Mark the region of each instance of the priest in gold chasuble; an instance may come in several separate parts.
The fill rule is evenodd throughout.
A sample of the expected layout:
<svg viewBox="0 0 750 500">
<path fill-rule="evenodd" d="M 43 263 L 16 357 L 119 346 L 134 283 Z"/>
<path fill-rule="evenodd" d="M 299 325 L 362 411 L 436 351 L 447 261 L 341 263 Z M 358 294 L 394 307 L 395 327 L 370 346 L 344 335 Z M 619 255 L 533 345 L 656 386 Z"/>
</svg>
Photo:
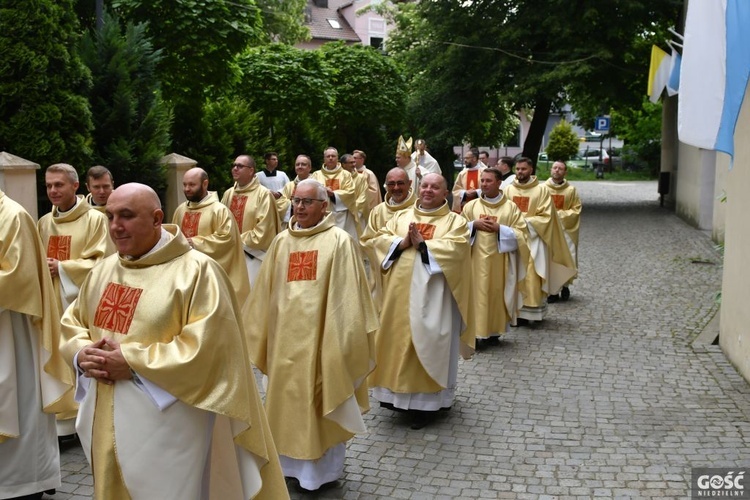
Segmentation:
<svg viewBox="0 0 750 500">
<path fill-rule="evenodd" d="M 564 162 L 557 161 L 552 165 L 551 176 L 545 183 L 550 192 L 553 203 L 563 226 L 566 242 L 577 268 L 578 264 L 578 245 L 580 221 L 582 206 L 576 188 L 565 179 L 567 167 Z M 562 288 L 561 295 L 563 300 L 567 300 L 570 295 L 568 287 L 575 277 L 569 280 Z"/>
<path fill-rule="evenodd" d="M 59 487 L 61 483 L 60 463 L 54 413 L 64 393 L 73 391 L 73 373 L 65 364 L 58 351 L 59 329 L 59 315 L 43 248 L 33 219 L 21 206 L 0 191 L 0 498 L 24 497 Z"/>
<path fill-rule="evenodd" d="M 310 157 L 306 155 L 298 155 L 295 161 L 295 169 L 296 177 L 282 188 L 280 197 L 276 201 L 277 208 L 281 224 L 282 229 L 286 228 L 293 213 L 291 205 L 291 200 L 297 185 L 300 181 L 308 178 L 311 173 L 312 163 Z"/>
<path fill-rule="evenodd" d="M 86 174 L 86 180 L 85 184 L 86 188 L 89 192 L 86 196 L 86 200 L 92 208 L 104 214 L 106 210 L 106 203 L 110 194 L 114 188 L 114 183 L 112 173 L 104 166 L 98 165 L 89 168 Z"/>
<path fill-rule="evenodd" d="M 294 213 L 287 230 L 280 233 L 271 245 L 243 314 L 247 327 L 251 360 L 268 378 L 265 406 L 285 476 L 296 478 L 305 490 L 315 490 L 340 478 L 343 473 L 347 440 L 366 430 L 361 414 L 369 409 L 366 378 L 374 366 L 374 333 L 378 327 L 378 320 L 369 293 L 360 255 L 355 243 L 346 232 L 335 226 L 332 214 L 326 214 L 327 196 L 325 188 L 315 180 L 307 179 L 299 183 L 292 201 Z"/>
<path fill-rule="evenodd" d="M 173 216 L 173 224 L 178 225 L 191 247 L 209 256 L 218 262 L 227 274 L 240 304 L 243 304 L 249 295 L 250 287 L 241 246 L 239 229 L 229 209 L 219 201 L 217 193 L 208 191 L 209 177 L 202 168 L 192 168 L 185 173 L 183 179 L 183 189 L 187 201 L 178 206 Z"/>
<path fill-rule="evenodd" d="M 471 234 L 471 244 L 472 280 L 469 322 L 469 328 L 475 335 L 478 349 L 497 344 L 500 336 L 508 331 L 509 324 L 515 321 L 518 311 L 523 305 L 523 284 L 529 257 L 526 222 L 517 206 L 501 192 L 502 173 L 494 168 L 487 168 L 481 174 L 481 197 L 466 204 L 462 213 L 469 223 Z"/>
<path fill-rule="evenodd" d="M 161 225 L 163 216 L 157 194 L 144 184 L 125 184 L 114 191 L 108 202 L 111 234 L 118 251 L 94 269 L 82 287 L 79 299 L 64 313 L 62 353 L 78 372 L 76 398 L 81 404 L 76 428 L 94 476 L 94 497 L 98 499 L 167 499 L 288 498 L 288 494 L 249 362 L 240 307 L 226 274 L 215 260 L 193 249 L 175 225 Z"/>
<path fill-rule="evenodd" d="M 368 189 L 367 197 L 368 201 L 368 212 L 383 201 L 380 184 L 374 172 L 367 168 L 365 164 L 366 158 L 365 152 L 361 150 L 354 150 L 353 155 L 355 162 L 355 169 L 358 174 L 365 177 L 367 179 Z M 365 220 L 360 223 L 365 226 L 368 221 Z"/>
<path fill-rule="evenodd" d="M 480 190 L 480 176 L 485 167 L 479 160 L 478 152 L 474 149 L 467 151 L 464 157 L 464 169 L 460 171 L 452 189 L 453 201 L 452 209 L 459 214 L 465 204 L 474 199 L 478 198 Z"/>
<path fill-rule="evenodd" d="M 53 206 L 52 211 L 39 219 L 37 226 L 47 257 L 47 265 L 52 279 L 57 305 L 56 309 L 62 314 L 78 295 L 81 286 L 91 269 L 114 251 L 108 232 L 108 221 L 105 215 L 91 208 L 82 195 L 76 195 L 79 184 L 77 171 L 70 165 L 61 163 L 49 166 L 44 174 L 47 194 Z M 58 408 L 57 420 L 58 436 L 69 436 L 75 433 L 74 427 L 77 408 L 71 393 L 67 393 Z"/>
<path fill-rule="evenodd" d="M 270 190 L 260 184 L 259 179 L 255 174 L 255 161 L 253 157 L 246 155 L 241 155 L 236 158 L 232 168 L 232 174 L 235 184 L 225 192 L 222 198 L 222 204 L 228 207 L 234 218 L 241 234 L 241 244 L 245 263 L 251 286 L 256 278 L 266 251 L 274 237 L 281 230 L 277 210 L 277 202 Z"/>
<path fill-rule="evenodd" d="M 338 152 L 335 148 L 329 147 L 324 152 L 324 163 L 321 169 L 312 173 L 311 178 L 317 180 L 326 188 L 329 204 L 328 209 L 333 215 L 336 226 L 346 231 L 357 242 L 359 237 L 357 196 L 356 187 L 351 174 L 338 163 Z"/>
<path fill-rule="evenodd" d="M 410 209 L 397 212 L 375 237 L 363 243 L 372 249 L 383 274 L 383 302 L 380 314 L 381 326 L 376 337 L 376 347 L 378 366 L 370 377 L 374 397 L 385 407 L 412 411 L 415 429 L 427 424 L 437 410 L 450 408 L 455 394 L 459 351 L 465 358 L 473 352 L 474 338 L 465 326 L 468 320 L 471 273 L 469 230 L 465 219 L 451 211 L 446 201 L 447 191 L 445 179 L 437 174 L 426 174 L 421 181 L 418 201 Z"/>
<path fill-rule="evenodd" d="M 540 183 L 533 173 L 533 162 L 527 158 L 520 158 L 516 164 L 516 177 L 513 183 L 504 190 L 505 195 L 516 204 L 524 215 L 529 233 L 529 247 L 531 256 L 526 275 L 524 305 L 519 314 L 519 318 L 536 321 L 542 320 L 547 312 L 547 296 L 558 292 L 564 284 L 576 275 L 576 267 L 565 240 L 563 229 L 547 187 Z"/>
<path fill-rule="evenodd" d="M 364 244 L 367 241 L 373 239 L 392 217 L 399 211 L 411 208 L 417 200 L 416 193 L 410 188 L 411 182 L 405 170 L 399 167 L 391 169 L 387 174 L 385 183 L 386 189 L 385 201 L 379 204 L 370 212 L 367 225 L 360 239 L 361 244 L 370 264 L 371 270 L 368 277 L 370 281 L 373 300 L 379 312 L 382 305 L 382 275 L 376 262 L 377 258 L 372 247 Z"/>
<path fill-rule="evenodd" d="M 107 219 L 105 215 L 91 208 L 82 195 L 75 196 L 79 185 L 77 172 L 68 164 L 56 164 L 49 167 L 45 174 L 48 196 L 53 205 L 52 211 L 39 219 L 37 227 L 45 249 L 58 303 L 60 315 L 76 297 L 79 288 L 91 269 L 101 260 L 114 251 L 108 235 Z"/>
<path fill-rule="evenodd" d="M 353 155 L 348 153 L 341 156 L 340 162 L 342 167 L 350 173 L 355 186 L 356 209 L 357 213 L 358 224 L 357 229 L 360 234 L 370 212 L 368 193 L 369 186 L 367 177 L 363 175 L 359 175 L 355 167 L 356 161 Z"/>
</svg>

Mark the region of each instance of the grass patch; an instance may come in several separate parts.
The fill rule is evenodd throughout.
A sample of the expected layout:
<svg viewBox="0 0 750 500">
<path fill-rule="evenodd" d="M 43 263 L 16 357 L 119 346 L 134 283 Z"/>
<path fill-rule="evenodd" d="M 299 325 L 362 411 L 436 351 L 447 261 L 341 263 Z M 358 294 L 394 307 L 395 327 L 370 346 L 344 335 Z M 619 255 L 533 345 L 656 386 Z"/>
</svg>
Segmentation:
<svg viewBox="0 0 750 500">
<path fill-rule="evenodd" d="M 657 178 L 644 171 L 632 171 L 615 170 L 611 172 L 604 172 L 604 179 L 597 179 L 595 170 L 591 168 L 568 168 L 566 178 L 567 180 L 572 181 L 582 180 L 587 181 L 601 180 L 612 181 L 637 181 L 654 180 Z M 544 181 L 550 177 L 549 166 L 541 166 L 537 168 L 536 174 L 540 181 Z"/>
</svg>

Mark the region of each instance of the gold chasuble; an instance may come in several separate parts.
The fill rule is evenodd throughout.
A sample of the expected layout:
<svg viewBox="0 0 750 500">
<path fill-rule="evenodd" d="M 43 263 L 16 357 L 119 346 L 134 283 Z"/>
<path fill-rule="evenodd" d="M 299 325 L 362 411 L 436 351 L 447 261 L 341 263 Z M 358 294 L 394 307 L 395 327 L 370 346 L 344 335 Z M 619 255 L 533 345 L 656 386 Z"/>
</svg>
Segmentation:
<svg viewBox="0 0 750 500">
<path fill-rule="evenodd" d="M 373 300 L 379 313 L 382 306 L 382 273 L 378 270 L 379 266 L 373 247 L 365 245 L 365 242 L 376 237 L 381 228 L 384 228 L 387 222 L 398 212 L 412 207 L 416 201 L 417 197 L 414 191 L 410 190 L 408 195 L 402 203 L 398 204 L 393 204 L 390 195 L 386 194 L 386 200 L 379 204 L 370 212 L 367 225 L 364 230 L 360 238 L 362 249 L 369 261 L 371 270 L 370 276 Z"/>
<path fill-rule="evenodd" d="M 86 202 L 90 205 L 91 208 L 96 210 L 102 213 L 103 214 L 105 214 L 106 210 L 106 204 L 104 205 L 96 205 L 93 200 L 93 195 L 90 193 L 88 193 L 85 198 Z"/>
<path fill-rule="evenodd" d="M 342 230 L 335 226 L 333 217 L 329 214 L 315 227 L 295 230 L 295 217 L 290 222 L 287 231 L 280 233 L 271 245 L 243 314 L 246 320 L 251 360 L 268 378 L 265 407 L 280 456 L 303 460 L 318 460 L 329 449 L 350 439 L 355 433 L 365 431 L 361 413 L 370 410 L 366 379 L 374 366 L 374 333 L 378 327 L 377 316 L 371 301 L 362 261 L 355 242 Z"/>
<path fill-rule="evenodd" d="M 52 279 L 60 313 L 61 315 L 69 303 L 76 298 L 79 289 L 91 269 L 101 260 L 115 251 L 109 236 L 107 216 L 91 208 L 82 195 L 78 195 L 75 207 L 63 214 L 54 205 L 52 211 L 40 218 L 37 225 L 47 257 L 59 260 L 60 274 Z"/>
<path fill-rule="evenodd" d="M 473 200 L 465 205 L 462 214 L 469 222 L 479 219 L 489 219 L 502 226 L 506 226 L 512 230 L 518 250 L 509 251 L 499 248 L 503 234 L 473 229 L 471 256 L 472 269 L 471 306 L 469 318 L 469 328 L 477 338 L 484 339 L 494 333 L 505 334 L 509 323 L 514 321 L 522 304 L 523 285 L 529 258 L 527 225 L 518 207 L 501 193 L 497 201 L 491 202 L 483 197 Z"/>
<path fill-rule="evenodd" d="M 355 171 L 351 173 L 355 186 L 356 201 L 357 211 L 358 227 L 360 230 L 367 219 L 370 211 L 368 193 L 369 186 L 367 177 L 364 175 L 360 175 Z"/>
<path fill-rule="evenodd" d="M 109 236 L 108 221 L 105 215 L 91 208 L 82 195 L 78 195 L 76 205 L 67 212 L 61 213 L 54 205 L 51 212 L 39 219 L 37 226 L 47 257 L 57 259 L 59 263 L 59 274 L 52 279 L 58 314 L 62 314 L 78 295 L 79 290 L 91 269 L 103 259 L 114 252 L 114 246 Z M 72 434 L 73 420 L 76 416 L 77 408 L 72 392 L 68 392 L 57 407 L 60 435 Z"/>
<path fill-rule="evenodd" d="M 55 296 L 46 261 L 46 253 L 38 236 L 34 220 L 20 205 L 0 191 L 0 497 L 28 495 L 4 488 L 22 484 L 27 477 L 34 478 L 33 467 L 44 469 L 42 438 L 42 432 L 33 425 L 26 425 L 37 418 L 31 414 L 52 413 L 60 412 L 62 394 L 73 391 L 73 373 L 59 353 L 59 316 Z M 11 479 L 6 475 L 18 461 L 27 468 Z M 53 462 L 58 464 L 56 435 L 52 425 Z M 16 451 L 31 455 L 31 464 L 13 455 Z M 14 353 L 18 349 L 28 356 L 28 360 L 17 359 Z M 8 440 L 22 442 L 25 446 L 1 445 Z M 23 335 L 25 343 L 19 343 L 15 335 Z M 54 471 L 59 485 L 59 469 Z M 30 406 L 26 402 L 35 403 Z"/>
<path fill-rule="evenodd" d="M 280 223 L 280 227 L 285 229 L 289 218 L 287 215 L 291 216 L 290 211 L 291 203 L 291 199 L 296 188 L 297 183 L 299 182 L 299 178 L 297 177 L 285 185 L 280 192 L 281 196 L 275 200 L 278 216 Z"/>
<path fill-rule="evenodd" d="M 550 192 L 552 200 L 567 236 L 568 244 L 577 266 L 578 262 L 577 255 L 577 250 L 579 237 L 580 217 L 582 209 L 582 205 L 575 186 L 573 186 L 564 179 L 561 184 L 556 184 L 550 177 L 546 182 L 546 186 Z"/>
<path fill-rule="evenodd" d="M 333 214 L 336 226 L 343 229 L 357 240 L 359 233 L 358 227 L 359 221 L 358 217 L 357 192 L 353 177 L 349 172 L 339 165 L 334 170 L 329 170 L 324 167 L 317 171 L 311 173 L 310 178 L 314 179 L 321 183 L 323 186 L 332 190 L 336 196 L 335 202 L 329 201 L 329 211 Z"/>
<path fill-rule="evenodd" d="M 234 216 L 241 233 L 241 240 L 247 251 L 257 250 L 264 253 L 270 245 L 272 240 L 281 229 L 279 218 L 276 212 L 276 201 L 270 191 L 259 183 L 258 177 L 254 177 L 252 181 L 246 186 L 240 186 L 236 184 L 225 192 L 222 198 L 222 202 Z M 279 200 L 284 199 L 283 195 Z"/>
<path fill-rule="evenodd" d="M 207 497 L 218 500 L 233 498 L 289 498 L 249 362 L 239 307 L 225 272 L 212 258 L 191 249 L 184 236 L 175 225 L 162 225 L 164 243 L 136 261 L 114 254 L 94 269 L 83 286 L 78 300 L 62 317 L 63 343 L 60 349 L 70 364 L 79 350 L 103 338 L 115 339 L 135 377 L 129 380 L 119 380 L 110 385 L 80 376 L 78 380 L 79 392 L 85 387 L 76 428 L 94 475 L 94 497 L 100 500 L 201 499 Z"/>
<path fill-rule="evenodd" d="M 368 186 L 368 191 L 367 195 L 368 201 L 368 212 L 383 201 L 380 184 L 374 172 L 365 167 L 360 171 L 358 171 L 358 175 L 366 177 Z"/>
<path fill-rule="evenodd" d="M 368 380 L 372 387 L 383 388 L 395 394 L 439 393 L 454 383 L 458 352 L 453 352 L 452 344 L 459 339 L 465 347 L 461 350 L 464 357 L 473 351 L 474 337 L 465 327 L 468 320 L 471 270 L 469 232 L 466 222 L 461 216 L 451 212 L 447 202 L 440 208 L 430 211 L 420 210 L 418 201 L 409 209 L 397 212 L 375 237 L 366 241 L 364 245 L 372 249 L 376 257 L 375 261 L 383 274 L 383 302 L 380 315 L 381 326 L 376 336 L 376 358 L 379 364 Z M 431 273 L 421 259 L 421 253 L 413 246 L 407 248 L 393 261 L 387 261 L 395 241 L 407 234 L 411 222 L 416 223 L 423 237 L 430 256 L 439 264 L 440 272 Z M 455 310 L 456 314 L 444 321 L 440 315 Z M 386 270 L 381 269 L 389 262 L 393 264 Z"/>
<path fill-rule="evenodd" d="M 526 277 L 526 296 L 524 300 L 524 308 L 546 308 L 546 295 L 557 293 L 566 282 L 576 275 L 576 267 L 565 240 L 564 232 L 548 189 L 544 185 L 539 183 L 537 177 L 532 175 L 527 183 L 521 184 L 516 180 L 504 189 L 504 194 L 517 205 L 523 213 L 529 229 L 529 245 L 531 256 Z M 523 310 L 520 317 L 524 317 Z"/>
<path fill-rule="evenodd" d="M 458 213 L 461 213 L 461 197 L 465 191 L 474 191 L 480 189 L 480 184 L 481 174 L 484 169 L 479 163 L 476 167 L 463 169 L 459 173 L 452 189 L 453 201 L 452 210 Z"/>
<path fill-rule="evenodd" d="M 187 201 L 176 208 L 173 218 L 173 223 L 179 226 L 185 237 L 191 239 L 193 248 L 211 257 L 219 263 L 229 277 L 240 304 L 244 304 L 250 292 L 250 286 L 241 245 L 239 231 L 228 208 L 219 202 L 216 192 L 209 192 L 205 198 L 198 203 Z"/>
</svg>

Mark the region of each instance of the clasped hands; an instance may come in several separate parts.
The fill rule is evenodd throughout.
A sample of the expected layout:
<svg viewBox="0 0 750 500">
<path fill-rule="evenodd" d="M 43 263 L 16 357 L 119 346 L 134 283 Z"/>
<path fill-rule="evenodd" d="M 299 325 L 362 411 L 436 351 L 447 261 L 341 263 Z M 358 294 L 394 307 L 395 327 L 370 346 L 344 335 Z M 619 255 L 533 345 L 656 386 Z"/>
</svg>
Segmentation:
<svg viewBox="0 0 750 500">
<path fill-rule="evenodd" d="M 486 218 L 481 218 L 475 220 L 473 224 L 474 228 L 481 231 L 490 232 L 499 232 L 500 225 L 498 223 L 494 222 L 490 219 Z"/>
<path fill-rule="evenodd" d="M 83 371 L 85 377 L 93 378 L 99 381 L 109 385 L 113 384 L 116 380 L 126 380 L 132 378 L 132 373 L 129 366 L 123 356 L 120 348 L 120 344 L 111 338 L 104 338 L 80 350 L 77 359 L 79 368 Z"/>
<path fill-rule="evenodd" d="M 412 246 L 417 247 L 425 241 L 422 235 L 419 231 L 416 223 L 412 222 L 409 225 L 406 235 L 399 244 L 398 247 L 400 250 L 404 250 Z"/>
</svg>

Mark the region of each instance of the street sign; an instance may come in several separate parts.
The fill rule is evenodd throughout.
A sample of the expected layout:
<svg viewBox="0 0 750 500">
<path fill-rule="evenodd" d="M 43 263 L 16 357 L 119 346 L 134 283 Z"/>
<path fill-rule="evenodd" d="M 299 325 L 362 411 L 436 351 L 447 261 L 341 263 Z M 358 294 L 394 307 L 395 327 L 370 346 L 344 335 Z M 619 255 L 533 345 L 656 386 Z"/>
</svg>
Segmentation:
<svg viewBox="0 0 750 500">
<path fill-rule="evenodd" d="M 595 127 L 595 132 L 609 132 L 610 126 L 610 116 L 600 116 L 596 118 Z"/>
</svg>

